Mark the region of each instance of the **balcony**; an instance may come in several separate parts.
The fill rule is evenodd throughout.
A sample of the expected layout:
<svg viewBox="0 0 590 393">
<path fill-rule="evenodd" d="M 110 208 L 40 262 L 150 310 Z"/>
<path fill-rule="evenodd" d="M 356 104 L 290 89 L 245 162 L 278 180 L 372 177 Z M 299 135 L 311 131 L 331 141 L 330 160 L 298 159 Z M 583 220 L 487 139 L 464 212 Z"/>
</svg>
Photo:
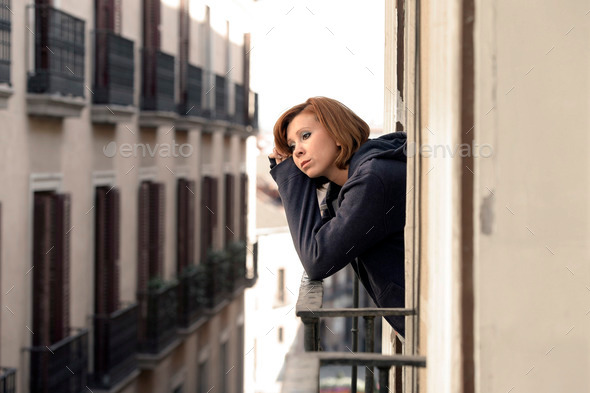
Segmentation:
<svg viewBox="0 0 590 393">
<path fill-rule="evenodd" d="M 304 326 L 304 342 L 305 354 L 293 356 L 287 367 L 283 388 L 283 392 L 303 392 L 314 393 L 319 392 L 319 368 L 324 365 L 342 365 L 352 367 L 351 380 L 351 391 L 356 391 L 357 385 L 357 367 L 367 367 L 371 373 L 366 373 L 364 388 L 365 393 L 372 393 L 376 387 L 373 367 L 378 369 L 378 383 L 379 393 L 399 391 L 390 386 L 389 375 L 391 367 L 426 367 L 426 359 L 421 356 L 396 354 L 397 355 L 383 355 L 374 353 L 374 317 L 393 316 L 403 316 L 416 315 L 415 310 L 409 309 L 383 308 L 322 308 L 323 296 L 323 282 L 309 280 L 305 274 L 301 283 L 296 309 L 296 315 L 301 318 Z M 321 351 L 319 334 L 320 318 L 331 318 L 334 317 L 349 317 L 353 319 L 352 324 L 353 340 L 350 352 L 327 352 Z M 363 317 L 365 325 L 367 353 L 358 353 L 358 317 Z M 354 280 L 353 303 L 358 306 L 358 280 Z"/>
<path fill-rule="evenodd" d="M 235 100 L 235 112 L 233 118 L 233 122 L 237 124 L 245 126 L 249 122 L 246 116 L 247 112 L 245 90 L 243 86 L 238 84 L 234 85 L 235 92 L 234 96 Z"/>
<path fill-rule="evenodd" d="M 11 23 L 10 0 L 0 0 L 0 108 L 7 108 L 7 100 L 12 93 L 12 89 L 10 88 L 11 80 L 11 75 L 10 71 L 11 63 Z"/>
<path fill-rule="evenodd" d="M 28 35 L 33 56 L 31 63 L 32 68 L 29 72 L 28 83 L 28 114 L 59 117 L 72 116 L 79 116 L 82 108 L 85 104 L 84 98 L 85 46 L 85 22 L 80 19 L 47 5 L 27 6 L 30 14 L 30 20 L 34 20 L 34 34 Z"/>
<path fill-rule="evenodd" d="M 0 368 L 0 393 L 16 393 L 16 369 L 8 368 Z"/>
<path fill-rule="evenodd" d="M 251 91 L 250 94 L 250 105 L 248 115 L 248 125 L 250 125 L 254 130 L 258 129 L 258 93 L 255 93 Z"/>
<path fill-rule="evenodd" d="M 229 121 L 230 117 L 228 111 L 228 98 L 226 82 L 226 78 L 219 75 L 213 75 L 214 79 L 213 86 L 207 91 L 205 95 L 213 95 L 213 106 L 205 111 L 205 116 L 213 120 L 218 120 Z"/>
<path fill-rule="evenodd" d="M 144 48 L 142 51 L 142 71 L 141 100 L 140 109 L 145 112 L 140 114 L 140 122 L 141 126 L 156 127 L 163 124 L 167 124 L 176 119 L 175 88 L 175 58 L 156 49 L 152 48 Z"/>
<path fill-rule="evenodd" d="M 178 113 L 182 116 L 203 116 L 204 114 L 202 95 L 203 95 L 203 72 L 201 68 L 189 64 L 187 65 L 186 86 L 186 90 L 181 93 L 181 101 L 178 107 Z"/>
<path fill-rule="evenodd" d="M 207 294 L 206 287 L 207 289 L 207 270 L 204 265 L 188 266 L 181 274 L 179 281 L 179 305 L 178 310 L 179 326 L 184 329 L 188 329 L 200 319 L 206 316 Z"/>
<path fill-rule="evenodd" d="M 86 389 L 87 384 L 88 364 L 88 329 L 83 329 L 76 334 L 66 338 L 50 346 L 38 347 L 30 348 L 30 393 L 78 393 Z"/>
<path fill-rule="evenodd" d="M 107 30 L 96 30 L 94 34 L 94 66 L 93 101 L 94 105 L 92 112 L 93 121 L 113 124 L 119 121 L 129 121 L 134 112 L 134 108 L 128 108 L 134 104 L 134 42 Z"/>
<path fill-rule="evenodd" d="M 138 305 L 134 304 L 107 315 L 94 315 L 94 371 L 90 378 L 90 386 L 97 389 L 110 390 L 131 376 L 137 369 L 137 362 L 135 356 L 137 348 Z"/>
<path fill-rule="evenodd" d="M 147 291 L 138 294 L 140 315 L 139 325 L 138 352 L 143 354 L 160 356 L 165 354 L 175 342 L 177 337 L 178 283 L 165 283 L 152 280 Z"/>
</svg>

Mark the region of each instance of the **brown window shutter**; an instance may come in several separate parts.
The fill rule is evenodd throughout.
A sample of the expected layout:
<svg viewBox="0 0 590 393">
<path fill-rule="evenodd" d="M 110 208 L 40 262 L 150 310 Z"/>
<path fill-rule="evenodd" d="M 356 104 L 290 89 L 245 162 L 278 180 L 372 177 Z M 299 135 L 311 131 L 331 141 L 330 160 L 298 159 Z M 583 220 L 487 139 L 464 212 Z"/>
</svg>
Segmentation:
<svg viewBox="0 0 590 393">
<path fill-rule="evenodd" d="M 111 313 L 118 310 L 120 298 L 120 268 L 119 264 L 120 252 L 120 191 L 116 188 L 112 188 L 106 193 L 107 199 L 107 251 L 108 249 L 107 258 L 107 313 Z"/>
<path fill-rule="evenodd" d="M 179 84 L 179 90 L 182 95 L 182 102 L 186 104 L 187 74 L 187 66 L 189 62 L 190 29 L 189 0 L 180 0 L 179 17 L 179 78 L 178 76 Z"/>
<path fill-rule="evenodd" d="M 94 313 L 100 315 L 106 313 L 107 293 L 107 276 L 105 271 L 107 262 L 106 254 L 107 252 L 107 219 L 106 196 L 107 189 L 104 187 L 97 187 L 95 195 L 95 283 L 95 297 L 94 301 L 95 305 Z"/>
<path fill-rule="evenodd" d="M 186 239 L 187 235 L 187 196 L 186 192 L 187 180 L 180 178 L 177 182 L 177 256 L 177 273 L 180 274 L 187 265 L 187 248 L 186 250 L 187 243 Z"/>
<path fill-rule="evenodd" d="M 186 228 L 187 230 L 186 237 L 187 244 L 186 248 L 187 256 L 187 265 L 193 265 L 195 257 L 195 191 L 196 193 L 195 183 L 193 180 L 189 180 L 186 185 L 185 190 L 187 196 L 186 200 L 187 206 L 187 215 L 186 213 L 187 220 Z"/>
<path fill-rule="evenodd" d="M 211 243 L 210 238 L 210 218 L 211 212 L 209 211 L 210 197 L 210 182 L 211 178 L 207 176 L 202 178 L 201 193 L 202 197 L 201 204 L 201 226 L 200 231 L 201 249 L 200 258 L 202 263 L 206 260 L 206 256 Z"/>
<path fill-rule="evenodd" d="M 234 226 L 234 196 L 235 192 L 234 183 L 234 174 L 226 174 L 225 177 L 225 233 L 226 244 L 235 240 L 235 233 L 236 229 Z"/>
<path fill-rule="evenodd" d="M 97 30 L 103 30 L 114 31 L 115 23 L 115 0 L 95 0 L 95 25 Z"/>
<path fill-rule="evenodd" d="M 164 184 L 160 183 L 150 183 L 150 190 L 149 225 L 150 238 L 149 249 L 149 279 L 163 276 L 164 252 L 164 240 L 165 222 L 164 209 L 165 205 Z"/>
<path fill-rule="evenodd" d="M 160 49 L 160 0 L 143 0 L 143 16 L 144 20 L 143 41 L 144 48 L 155 49 Z"/>
<path fill-rule="evenodd" d="M 246 173 L 242 173 L 240 177 L 240 199 L 241 203 L 240 220 L 240 238 L 243 242 L 247 240 L 247 225 L 248 203 L 248 177 Z"/>
<path fill-rule="evenodd" d="M 54 226 L 55 242 L 55 259 L 51 269 L 51 276 L 50 283 L 52 286 L 52 312 L 51 316 L 52 341 L 56 342 L 65 338 L 69 335 L 70 307 L 70 257 L 71 215 L 71 199 L 69 194 L 54 194 L 55 210 L 55 222 Z"/>
<path fill-rule="evenodd" d="M 147 288 L 149 269 L 149 254 L 150 235 L 149 218 L 150 182 L 143 181 L 140 186 L 138 196 L 138 226 L 137 230 L 138 248 L 137 262 L 138 264 L 138 279 L 137 288 L 138 292 L 145 291 Z"/>
<path fill-rule="evenodd" d="M 207 253 L 213 246 L 213 234 L 217 227 L 217 221 L 215 213 L 217 210 L 217 179 L 206 175 L 203 179 L 202 204 L 201 246 L 201 260 L 204 261 L 206 259 Z"/>
<path fill-rule="evenodd" d="M 34 196 L 33 252 L 33 334 L 32 338 L 33 342 L 33 346 L 43 346 L 51 344 L 49 332 L 50 306 L 50 288 L 49 284 L 50 270 L 54 254 L 52 249 L 53 245 L 51 237 L 51 223 L 54 212 L 52 200 L 50 194 L 37 192 Z"/>
</svg>

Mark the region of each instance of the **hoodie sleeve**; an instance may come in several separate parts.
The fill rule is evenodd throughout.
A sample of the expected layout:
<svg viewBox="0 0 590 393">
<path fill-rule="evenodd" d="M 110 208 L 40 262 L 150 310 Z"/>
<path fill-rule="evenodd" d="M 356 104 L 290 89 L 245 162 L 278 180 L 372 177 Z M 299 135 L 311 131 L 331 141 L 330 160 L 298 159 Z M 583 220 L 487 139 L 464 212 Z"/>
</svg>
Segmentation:
<svg viewBox="0 0 590 393">
<path fill-rule="evenodd" d="M 288 223 L 295 247 L 306 272 L 311 280 L 318 280 L 330 276 L 344 267 L 358 256 L 364 253 L 387 236 L 388 232 L 386 217 L 389 207 L 385 208 L 385 189 L 379 177 L 369 173 L 349 179 L 342 189 L 343 198 L 335 217 L 321 217 L 317 199 L 316 188 L 312 180 L 297 168 L 291 158 L 271 169 L 271 174 L 277 183 L 286 213 Z"/>
</svg>

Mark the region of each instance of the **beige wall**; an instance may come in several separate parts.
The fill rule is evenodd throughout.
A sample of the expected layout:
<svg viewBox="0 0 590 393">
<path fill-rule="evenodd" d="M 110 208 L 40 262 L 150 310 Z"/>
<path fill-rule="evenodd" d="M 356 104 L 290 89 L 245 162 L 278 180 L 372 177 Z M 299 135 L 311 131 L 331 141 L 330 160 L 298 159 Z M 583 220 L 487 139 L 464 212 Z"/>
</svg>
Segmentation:
<svg viewBox="0 0 590 393">
<path fill-rule="evenodd" d="M 476 193 L 478 244 L 476 257 L 478 368 L 480 375 L 478 389 L 483 392 L 505 390 L 542 392 L 590 390 L 590 338 L 588 330 L 589 237 L 590 163 L 588 158 L 590 93 L 588 89 L 590 61 L 587 45 L 590 28 L 586 22 L 587 4 L 582 1 L 565 2 L 551 1 L 536 4 L 532 9 L 521 3 L 478 3 L 477 87 L 477 140 L 494 146 L 494 157 L 479 160 Z"/>
</svg>

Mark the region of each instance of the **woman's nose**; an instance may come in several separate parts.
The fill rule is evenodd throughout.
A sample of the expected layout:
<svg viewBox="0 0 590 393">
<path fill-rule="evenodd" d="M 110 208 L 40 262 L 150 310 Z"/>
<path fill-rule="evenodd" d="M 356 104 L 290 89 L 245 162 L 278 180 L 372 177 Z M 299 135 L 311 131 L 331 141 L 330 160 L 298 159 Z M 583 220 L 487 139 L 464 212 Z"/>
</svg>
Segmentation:
<svg viewBox="0 0 590 393">
<path fill-rule="evenodd" d="M 299 156 L 303 154 L 304 152 L 303 148 L 301 144 L 297 144 L 296 146 L 293 154 L 296 156 Z"/>
</svg>

